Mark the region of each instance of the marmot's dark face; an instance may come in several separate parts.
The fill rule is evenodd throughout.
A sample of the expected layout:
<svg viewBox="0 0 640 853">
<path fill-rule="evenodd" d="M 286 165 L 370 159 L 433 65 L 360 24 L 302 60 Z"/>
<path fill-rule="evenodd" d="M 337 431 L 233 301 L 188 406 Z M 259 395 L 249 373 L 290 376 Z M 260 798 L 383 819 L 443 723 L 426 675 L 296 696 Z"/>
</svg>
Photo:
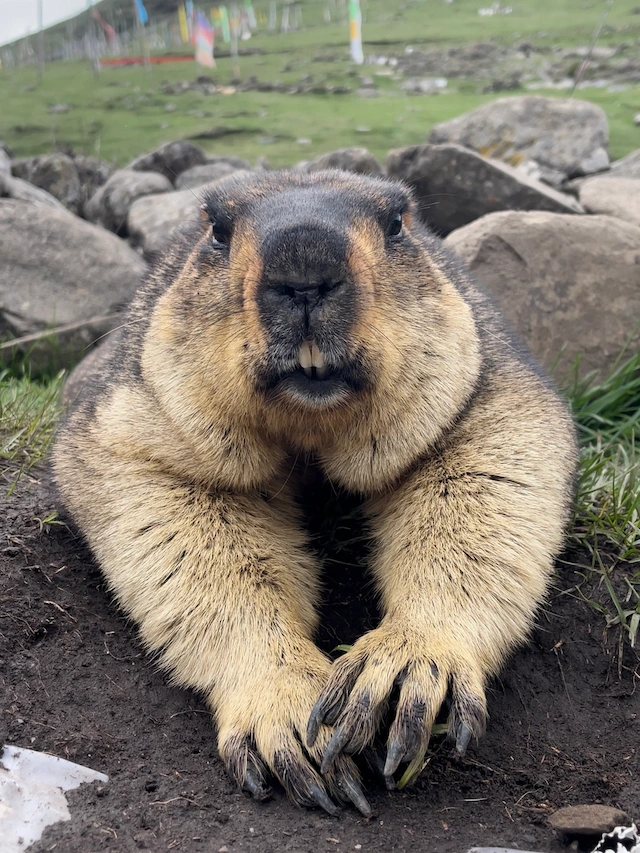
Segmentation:
<svg viewBox="0 0 640 853">
<path fill-rule="evenodd" d="M 382 306 L 387 318 L 391 302 L 409 321 L 413 305 L 418 301 L 421 282 L 434 283 L 426 253 L 413 232 L 412 202 L 402 185 L 337 172 L 309 174 L 279 173 L 227 181 L 208 196 L 203 207 L 208 220 L 209 243 L 202 259 L 215 265 L 218 287 L 223 280 L 235 298 L 234 305 L 243 311 L 249 334 L 245 347 L 247 366 L 256 389 L 268 402 L 294 404 L 308 408 L 324 408 L 347 403 L 355 396 L 374 388 L 391 342 L 386 340 L 378 312 Z"/>
</svg>

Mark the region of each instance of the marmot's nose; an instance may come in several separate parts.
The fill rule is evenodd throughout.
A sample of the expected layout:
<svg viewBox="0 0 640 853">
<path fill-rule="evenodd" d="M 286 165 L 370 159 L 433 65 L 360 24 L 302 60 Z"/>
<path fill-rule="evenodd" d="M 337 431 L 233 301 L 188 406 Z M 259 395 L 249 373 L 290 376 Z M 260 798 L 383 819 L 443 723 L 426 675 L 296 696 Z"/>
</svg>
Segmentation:
<svg viewBox="0 0 640 853">
<path fill-rule="evenodd" d="M 280 297 L 283 302 L 289 301 L 296 305 L 304 306 L 309 310 L 313 309 L 329 292 L 342 284 L 342 278 L 337 275 L 329 278 L 325 276 L 318 284 L 314 279 L 305 281 L 283 281 L 278 277 L 274 279 L 268 278 L 265 283 L 268 288 L 276 297 Z"/>
<path fill-rule="evenodd" d="M 263 285 L 272 297 L 290 304 L 303 305 L 312 310 L 327 294 L 340 286 L 347 278 L 347 245 L 344 235 L 338 230 L 319 223 L 290 225 L 283 228 L 274 227 L 264 241 L 261 252 L 263 263 Z"/>
</svg>

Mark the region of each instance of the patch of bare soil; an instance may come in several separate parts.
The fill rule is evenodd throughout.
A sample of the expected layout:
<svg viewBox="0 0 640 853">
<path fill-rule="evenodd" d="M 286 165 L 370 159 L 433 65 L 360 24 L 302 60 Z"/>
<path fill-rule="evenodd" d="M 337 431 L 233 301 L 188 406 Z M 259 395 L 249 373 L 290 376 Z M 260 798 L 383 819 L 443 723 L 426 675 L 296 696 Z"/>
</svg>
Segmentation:
<svg viewBox="0 0 640 853">
<path fill-rule="evenodd" d="M 188 851 L 223 852 L 396 851 L 463 853 L 473 845 L 496 845 L 543 851 L 563 850 L 546 823 L 549 813 L 563 805 L 591 802 L 615 805 L 640 819 L 640 762 L 638 744 L 640 690 L 634 691 L 638 660 L 627 647 L 619 676 L 617 635 L 604 633 L 601 617 L 573 596 L 559 593 L 576 583 L 572 571 L 560 568 L 556 592 L 540 617 L 530 645 L 516 654 L 489 694 L 490 721 L 485 738 L 462 760 L 453 759 L 447 746 L 438 747 L 423 778 L 407 792 L 389 794 L 376 779 L 367 779 L 368 793 L 377 813 L 370 821 L 347 809 L 339 819 L 293 807 L 278 789 L 269 803 L 256 804 L 234 788 L 217 756 L 211 720 L 196 695 L 170 687 L 141 649 L 133 627 L 118 613 L 85 546 L 64 526 L 41 526 L 57 505 L 47 485 L 25 484 L 6 502 L 0 525 L 0 682 L 2 718 L 0 741 L 46 751 L 108 773 L 109 785 L 85 787 L 69 795 L 73 820 L 49 828 L 32 851 Z M 344 551 L 327 564 L 327 597 L 322 643 L 327 649 L 352 640 L 376 620 L 370 585 L 358 567 L 342 564 Z"/>
</svg>

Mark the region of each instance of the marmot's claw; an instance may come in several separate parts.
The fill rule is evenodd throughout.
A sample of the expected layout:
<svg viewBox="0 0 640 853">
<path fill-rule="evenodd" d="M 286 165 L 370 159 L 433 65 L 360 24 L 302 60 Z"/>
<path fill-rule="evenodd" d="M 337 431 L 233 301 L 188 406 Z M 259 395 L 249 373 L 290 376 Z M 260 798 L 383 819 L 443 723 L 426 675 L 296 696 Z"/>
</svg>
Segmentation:
<svg viewBox="0 0 640 853">
<path fill-rule="evenodd" d="M 289 797 L 298 805 L 304 807 L 319 806 L 335 818 L 342 810 L 331 800 L 326 791 L 323 781 L 314 768 L 301 754 L 297 755 L 292 751 L 287 750 L 278 753 L 274 756 L 273 767 L 275 774 L 285 789 Z"/>
<path fill-rule="evenodd" d="M 255 800 L 262 802 L 270 798 L 272 794 L 272 789 L 266 785 L 261 777 L 255 770 L 248 767 L 243 784 L 243 789 L 249 792 Z"/>
<path fill-rule="evenodd" d="M 247 737 L 237 737 L 229 740 L 227 747 L 223 752 L 223 757 L 228 773 L 241 789 L 247 791 L 256 800 L 263 801 L 271 797 L 272 791 L 266 782 L 267 769 Z"/>
<path fill-rule="evenodd" d="M 373 815 L 373 811 L 364 794 L 358 782 L 345 772 L 343 772 L 337 784 L 344 793 L 360 812 L 364 816 L 368 818 Z"/>
<path fill-rule="evenodd" d="M 315 743 L 323 720 L 324 712 L 324 704 L 321 699 L 317 702 L 312 711 L 307 725 L 306 736 L 307 746 L 312 747 Z"/>
<path fill-rule="evenodd" d="M 459 729 L 456 739 L 456 751 L 460 756 L 464 755 L 473 735 L 471 728 L 465 723 L 461 723 Z"/>
<path fill-rule="evenodd" d="M 398 767 L 405 758 L 406 749 L 405 744 L 395 739 L 389 746 L 383 772 L 384 779 L 392 778 Z"/>
<path fill-rule="evenodd" d="M 457 755 L 464 756 L 471 740 L 480 738 L 484 732 L 486 724 L 486 706 L 483 700 L 466 690 L 460 685 L 457 690 L 454 681 L 454 701 L 452 707 L 449 728 L 449 738 L 454 742 Z"/>
<path fill-rule="evenodd" d="M 332 816 L 335 817 L 339 815 L 341 810 L 338 806 L 334 804 L 320 785 L 314 783 L 309 786 L 310 796 L 314 803 L 322 808 Z"/>
<path fill-rule="evenodd" d="M 343 724 L 335 731 L 324 754 L 321 765 L 321 772 L 324 776 L 329 772 L 335 760 L 350 740 L 352 734 L 350 730 Z"/>
</svg>

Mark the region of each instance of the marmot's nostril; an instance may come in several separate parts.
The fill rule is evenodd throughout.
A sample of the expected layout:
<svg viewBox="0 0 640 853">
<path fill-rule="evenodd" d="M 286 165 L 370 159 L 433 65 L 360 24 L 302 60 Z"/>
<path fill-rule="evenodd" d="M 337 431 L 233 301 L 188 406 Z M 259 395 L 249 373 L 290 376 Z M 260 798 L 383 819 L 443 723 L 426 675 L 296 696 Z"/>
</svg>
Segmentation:
<svg viewBox="0 0 640 853">
<path fill-rule="evenodd" d="M 273 290 L 280 294 L 285 301 L 290 300 L 299 305 L 311 305 L 316 304 L 329 293 L 343 284 L 342 279 L 325 279 L 318 283 L 314 282 L 310 283 L 302 282 L 271 282 L 268 286 Z"/>
</svg>

